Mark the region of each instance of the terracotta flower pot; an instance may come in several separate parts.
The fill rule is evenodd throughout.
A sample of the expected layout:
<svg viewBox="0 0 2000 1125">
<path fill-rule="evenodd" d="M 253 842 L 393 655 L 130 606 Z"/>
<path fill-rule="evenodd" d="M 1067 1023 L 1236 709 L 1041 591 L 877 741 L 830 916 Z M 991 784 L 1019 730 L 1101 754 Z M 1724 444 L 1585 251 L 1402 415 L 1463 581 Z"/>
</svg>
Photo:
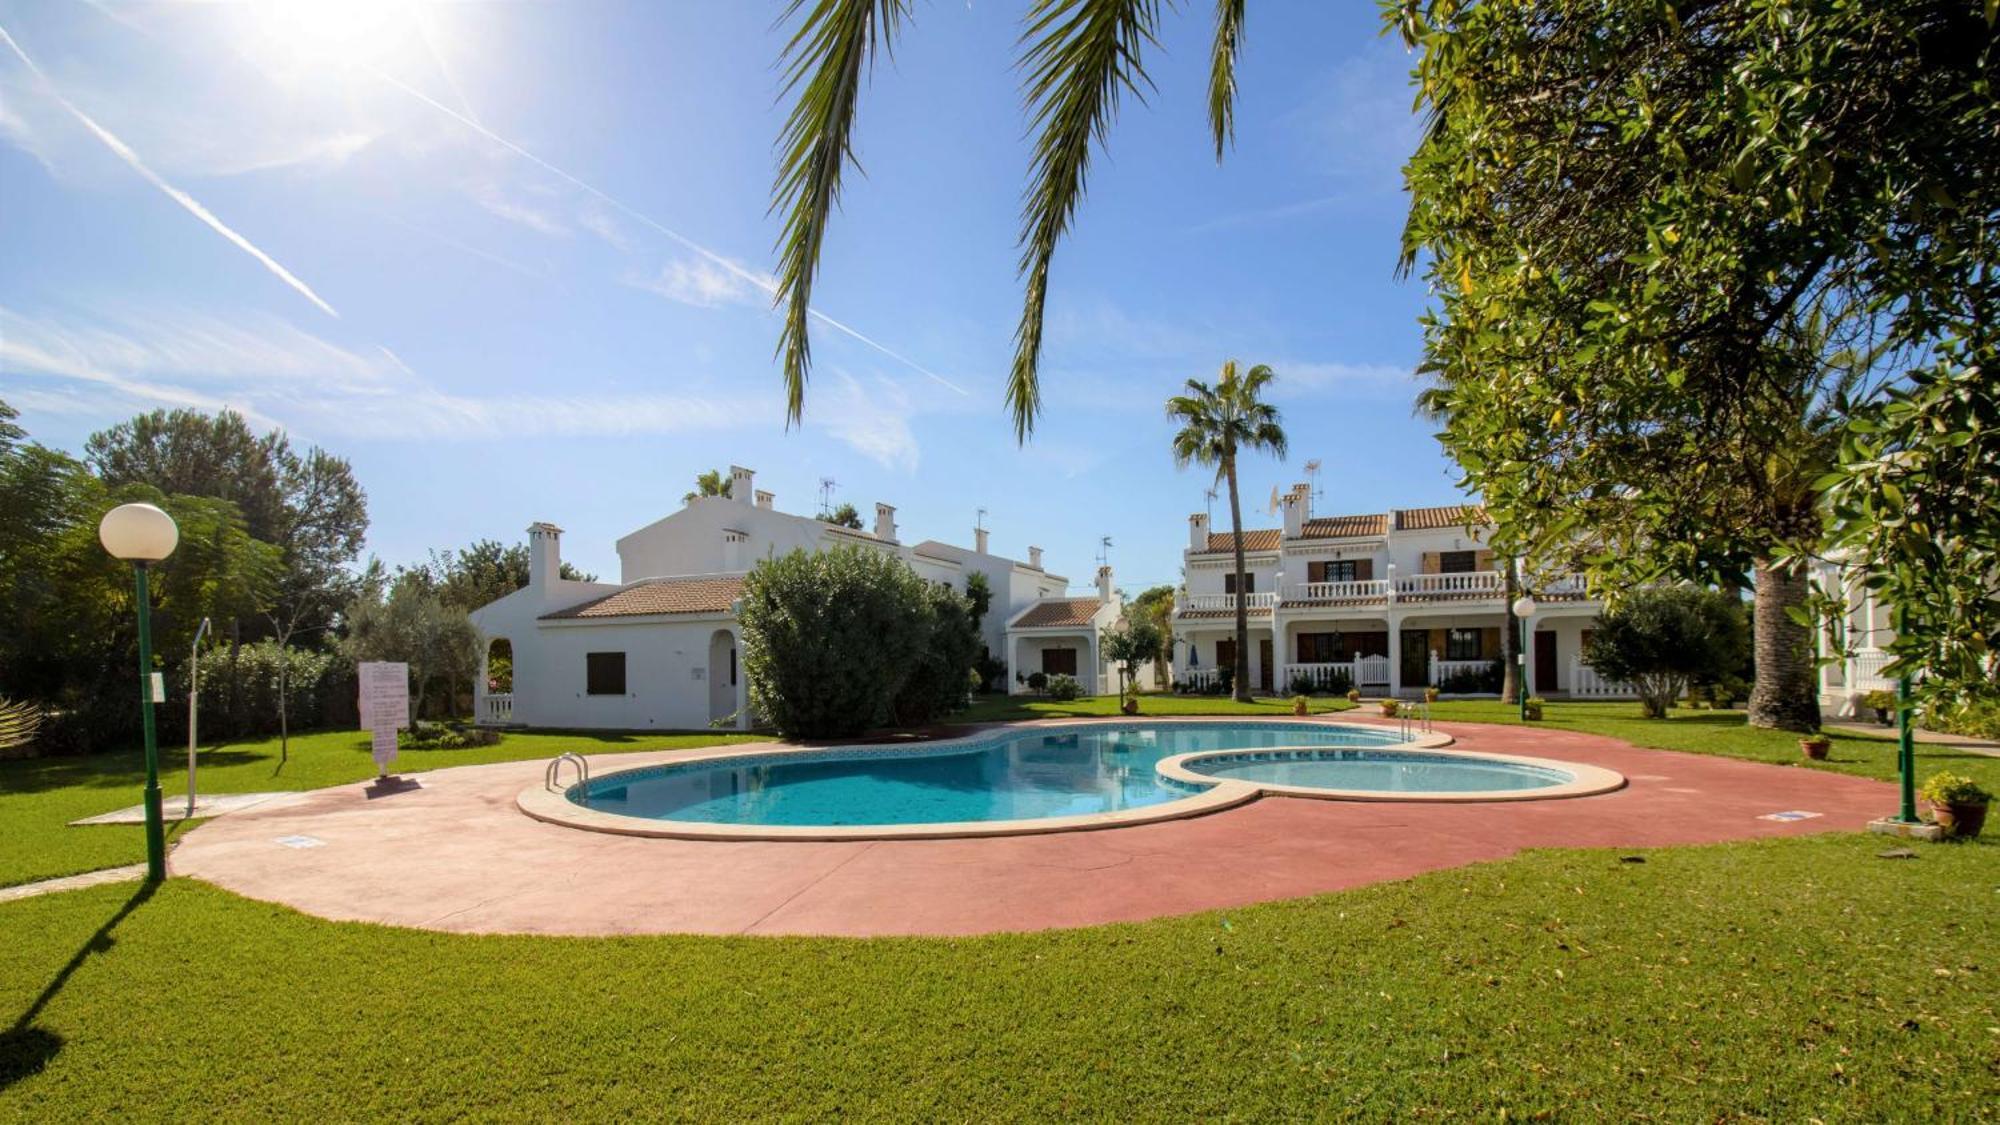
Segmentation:
<svg viewBox="0 0 2000 1125">
<path fill-rule="evenodd" d="M 1293 702 L 1292 712 L 1295 716 L 1304 717 L 1309 714 L 1309 704 L 1307 700 L 1303 699 L 1298 699 Z"/>
<path fill-rule="evenodd" d="M 1816 737 L 1800 739 L 1799 745 L 1806 757 L 1812 760 L 1825 760 L 1828 756 L 1830 749 L 1830 740 L 1823 738 Z"/>
<path fill-rule="evenodd" d="M 1944 804 L 1932 803 L 1932 808 L 1935 821 L 1952 836 L 1960 838 L 1973 838 L 1979 835 L 1983 827 L 1988 808 L 1988 803 L 1976 803 L 1953 802 Z"/>
<path fill-rule="evenodd" d="M 1128 698 L 1122 701 L 1120 706 L 1122 713 L 1129 716 L 1139 714 L 1139 701 L 1135 698 Z"/>
</svg>

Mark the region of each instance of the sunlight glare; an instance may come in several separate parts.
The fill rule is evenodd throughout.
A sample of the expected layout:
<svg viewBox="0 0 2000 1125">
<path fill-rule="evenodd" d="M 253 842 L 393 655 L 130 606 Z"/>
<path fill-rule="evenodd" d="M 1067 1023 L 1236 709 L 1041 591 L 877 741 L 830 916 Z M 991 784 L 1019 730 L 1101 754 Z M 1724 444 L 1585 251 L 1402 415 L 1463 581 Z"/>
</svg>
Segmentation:
<svg viewBox="0 0 2000 1125">
<path fill-rule="evenodd" d="M 266 65 L 295 76 L 337 74 L 345 70 L 383 68 L 416 46 L 420 30 L 414 24 L 412 0 L 265 0 L 253 6 L 254 17 L 249 30 L 251 48 Z"/>
</svg>

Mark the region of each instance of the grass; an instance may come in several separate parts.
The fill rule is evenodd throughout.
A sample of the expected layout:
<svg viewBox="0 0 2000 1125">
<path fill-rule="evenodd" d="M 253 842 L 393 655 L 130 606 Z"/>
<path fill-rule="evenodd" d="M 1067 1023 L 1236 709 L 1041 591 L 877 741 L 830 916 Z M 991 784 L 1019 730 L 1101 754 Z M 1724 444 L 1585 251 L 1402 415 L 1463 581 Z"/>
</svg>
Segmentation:
<svg viewBox="0 0 2000 1125">
<path fill-rule="evenodd" d="M 1317 898 L 1134 925 L 950 940 L 473 937 L 327 922 L 181 880 L 149 895 L 129 885 L 47 896 L 0 907 L 0 1119 L 524 1119 L 1045 1119 L 1549 1117 L 1574 1119 L 1973 1120 L 1991 1115 L 1994 1067 L 2000 1064 L 2000 928 L 1991 925 L 1999 851 L 1991 847 L 1922 847 L 1916 860 L 1877 860 L 1885 841 L 1847 834 L 1646 852 L 1641 864 L 1604 851 L 1550 851 Z"/>
<path fill-rule="evenodd" d="M 1033 696 L 987 696 L 978 698 L 969 709 L 949 718 L 952 723 L 975 723 L 1070 717 L 1122 717 L 1116 694 L 1060 702 Z M 1163 693 L 1140 695 L 1140 717 L 1154 716 L 1235 715 L 1281 716 L 1293 714 L 1289 698 L 1261 698 L 1245 705 L 1225 696 L 1189 696 Z M 1311 713 L 1322 714 L 1344 711 L 1354 706 L 1342 697 L 1314 697 L 1311 702 Z"/>
<path fill-rule="evenodd" d="M 143 754 L 137 748 L 122 753 L 0 762 L 0 886 L 144 861 L 144 834 L 138 826 L 67 827 L 69 821 L 139 804 L 144 784 Z M 366 731 L 329 731 L 291 737 L 289 760 L 281 763 L 277 738 L 208 747 L 198 753 L 197 789 L 204 794 L 310 789 L 363 780 L 375 774 Z M 453 766 L 549 757 L 567 750 L 593 754 L 706 745 L 755 739 L 721 735 L 509 733 L 497 745 L 457 750 L 400 751 L 395 769 L 402 774 Z M 168 808 L 186 795 L 185 749 L 162 747 L 162 782 Z M 170 833 L 183 828 L 170 822 Z"/>
</svg>

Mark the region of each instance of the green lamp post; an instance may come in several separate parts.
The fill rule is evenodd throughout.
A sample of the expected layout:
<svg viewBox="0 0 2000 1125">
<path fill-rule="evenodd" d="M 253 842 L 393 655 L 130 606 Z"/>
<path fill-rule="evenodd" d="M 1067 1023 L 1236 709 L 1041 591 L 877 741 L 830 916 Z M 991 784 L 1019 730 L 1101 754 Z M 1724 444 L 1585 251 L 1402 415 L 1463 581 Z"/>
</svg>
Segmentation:
<svg viewBox="0 0 2000 1125">
<path fill-rule="evenodd" d="M 165 844 L 154 715 L 154 697 L 151 662 L 149 566 L 168 557 L 177 546 L 178 530 L 172 518 L 157 506 L 141 503 L 119 505 L 104 516 L 99 526 L 100 542 L 111 556 L 133 563 L 137 603 L 140 695 L 146 772 L 144 799 L 148 881 L 157 882 L 165 879 Z"/>
<path fill-rule="evenodd" d="M 1516 657 L 1517 665 L 1517 697 L 1520 721 L 1526 722 L 1528 717 L 1528 699 L 1531 694 L 1529 679 L 1528 643 L 1530 638 L 1529 623 L 1538 607 L 1531 595 L 1524 592 L 1513 604 L 1511 609 L 1518 622 L 1517 629 L 1518 640 Z"/>
</svg>

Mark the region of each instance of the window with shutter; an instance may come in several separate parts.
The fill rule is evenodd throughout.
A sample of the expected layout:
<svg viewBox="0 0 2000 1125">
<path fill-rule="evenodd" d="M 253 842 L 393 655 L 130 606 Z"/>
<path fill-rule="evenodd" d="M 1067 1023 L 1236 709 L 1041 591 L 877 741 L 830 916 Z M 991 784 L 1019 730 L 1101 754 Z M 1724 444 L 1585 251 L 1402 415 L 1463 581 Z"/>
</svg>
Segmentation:
<svg viewBox="0 0 2000 1125">
<path fill-rule="evenodd" d="M 1437 554 L 1438 566 L 1437 574 L 1457 574 L 1472 573 L 1476 566 L 1476 553 L 1472 551 L 1448 551 Z"/>
<path fill-rule="evenodd" d="M 626 691 L 626 652 L 592 652 L 586 654 L 586 693 L 590 695 L 623 695 Z"/>
</svg>

